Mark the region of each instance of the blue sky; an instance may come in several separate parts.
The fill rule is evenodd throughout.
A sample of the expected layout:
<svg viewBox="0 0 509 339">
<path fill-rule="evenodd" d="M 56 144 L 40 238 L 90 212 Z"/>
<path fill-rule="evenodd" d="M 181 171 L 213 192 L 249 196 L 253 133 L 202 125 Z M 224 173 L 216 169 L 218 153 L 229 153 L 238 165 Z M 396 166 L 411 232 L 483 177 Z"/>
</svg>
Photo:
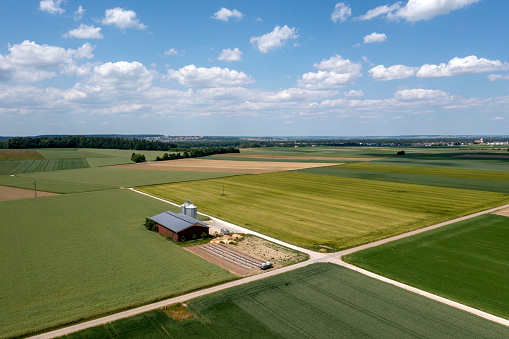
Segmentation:
<svg viewBox="0 0 509 339">
<path fill-rule="evenodd" d="M 338 1 L 96 1 L 95 0 L 0 1 L 0 135 L 77 134 L 124 134 L 157 133 L 169 135 L 346 136 L 432 134 L 509 135 L 509 1 L 478 0 Z"/>
</svg>

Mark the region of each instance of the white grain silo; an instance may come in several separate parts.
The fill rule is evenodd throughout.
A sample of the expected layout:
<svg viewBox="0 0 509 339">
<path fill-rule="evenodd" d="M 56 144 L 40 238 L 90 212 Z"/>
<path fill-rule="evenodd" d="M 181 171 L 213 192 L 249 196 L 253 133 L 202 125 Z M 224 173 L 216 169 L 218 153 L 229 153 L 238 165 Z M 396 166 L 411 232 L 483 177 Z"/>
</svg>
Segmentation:
<svg viewBox="0 0 509 339">
<path fill-rule="evenodd" d="M 197 218 L 197 208 L 189 199 L 187 200 L 186 200 L 184 204 L 181 205 L 181 213 L 188 216 L 195 218 Z"/>
</svg>

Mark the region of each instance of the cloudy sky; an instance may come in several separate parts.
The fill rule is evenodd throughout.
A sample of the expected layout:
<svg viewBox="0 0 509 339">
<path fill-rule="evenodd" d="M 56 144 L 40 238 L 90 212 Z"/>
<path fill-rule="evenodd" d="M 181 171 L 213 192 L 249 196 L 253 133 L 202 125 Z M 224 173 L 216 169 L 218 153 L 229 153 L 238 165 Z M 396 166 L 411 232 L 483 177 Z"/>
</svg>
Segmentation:
<svg viewBox="0 0 509 339">
<path fill-rule="evenodd" d="M 171 1 L 16 0 L 0 2 L 0 135 L 151 133 L 171 135 L 346 136 L 432 134 L 509 134 L 509 1 L 481 0 L 413 0 L 393 2 L 389 0 L 322 1 Z"/>
</svg>

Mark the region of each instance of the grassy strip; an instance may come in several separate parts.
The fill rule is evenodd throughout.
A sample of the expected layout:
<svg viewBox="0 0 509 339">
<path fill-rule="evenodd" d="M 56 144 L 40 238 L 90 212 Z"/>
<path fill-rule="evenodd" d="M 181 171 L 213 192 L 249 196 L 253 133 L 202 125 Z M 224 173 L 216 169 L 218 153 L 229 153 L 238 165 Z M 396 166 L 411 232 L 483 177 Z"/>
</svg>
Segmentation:
<svg viewBox="0 0 509 339">
<path fill-rule="evenodd" d="M 179 321 L 174 320 L 163 310 L 157 310 L 72 334 L 65 338 L 113 337 L 182 338 L 249 338 L 404 338 L 408 337 L 433 338 L 455 337 L 468 338 L 500 338 L 509 336 L 509 329 L 503 326 L 373 279 L 342 267 L 331 264 L 315 264 L 300 269 L 226 290 L 190 301 L 185 314 L 193 313 L 194 317 Z"/>
<path fill-rule="evenodd" d="M 18 336 L 102 315 L 189 292 L 204 287 L 235 279 L 234 275 L 188 252 L 155 233 L 147 231 L 143 224 L 145 218 L 167 210 L 169 204 L 126 190 L 110 190 L 106 191 L 21 200 L 0 202 L 0 214 L 2 218 L 0 244 L 0 287 L 0 337 Z"/>
<path fill-rule="evenodd" d="M 507 244 L 509 240 L 509 217 L 488 214 L 460 222 L 394 242 L 351 254 L 343 258 L 346 261 L 385 276 L 502 317 L 509 318 L 509 269 L 509 257 L 507 253 Z"/>
<path fill-rule="evenodd" d="M 68 158 L 75 159 L 79 158 L 83 159 L 88 158 L 109 158 L 109 155 L 100 154 L 92 152 L 88 149 L 70 148 L 42 148 L 37 150 L 47 159 L 63 159 Z"/>
<path fill-rule="evenodd" d="M 331 166 L 334 168 L 368 171 L 382 172 L 399 173 L 410 174 L 456 178 L 460 178 L 480 180 L 485 180 L 504 181 L 509 182 L 509 172 L 485 170 L 474 170 L 451 168 L 423 167 L 413 166 L 393 165 L 370 163 L 352 163 L 341 166 Z"/>
<path fill-rule="evenodd" d="M 476 179 L 471 179 L 431 175 L 426 175 L 390 172 L 382 172 L 362 170 L 352 169 L 347 165 L 341 166 L 334 166 L 297 170 L 298 172 L 316 174 L 371 180 L 416 184 L 474 190 L 504 193 L 509 193 L 509 181 L 482 180 Z"/>
<path fill-rule="evenodd" d="M 218 180 L 208 180 L 144 187 L 142 191 L 173 201 L 179 202 L 189 197 L 204 212 L 299 246 L 317 250 L 323 246 L 343 249 L 366 243 L 499 205 L 509 202 L 509 195 L 505 194 L 467 190 L 356 179 L 292 172 L 280 172 L 265 174 L 231 177 Z M 222 195 L 223 180 L 226 194 Z"/>
<path fill-rule="evenodd" d="M 58 172 L 49 172 L 26 175 L 22 175 L 35 179 L 44 179 L 92 184 L 99 184 L 120 187 L 129 187 L 165 183 L 215 178 L 237 175 L 233 173 L 209 172 L 181 171 L 148 170 L 136 169 L 110 168 L 90 168 L 88 169 L 81 169 Z"/>
<path fill-rule="evenodd" d="M 44 156 L 35 150 L 27 150 L 7 149 L 3 149 L 5 150 L 0 150 L 0 161 L 24 160 L 39 159 L 44 159 Z"/>
<path fill-rule="evenodd" d="M 86 159 L 37 159 L 33 160 L 25 160 L 4 162 L 0 162 L 0 174 L 16 174 L 40 172 L 74 169 L 90 167 Z"/>
</svg>

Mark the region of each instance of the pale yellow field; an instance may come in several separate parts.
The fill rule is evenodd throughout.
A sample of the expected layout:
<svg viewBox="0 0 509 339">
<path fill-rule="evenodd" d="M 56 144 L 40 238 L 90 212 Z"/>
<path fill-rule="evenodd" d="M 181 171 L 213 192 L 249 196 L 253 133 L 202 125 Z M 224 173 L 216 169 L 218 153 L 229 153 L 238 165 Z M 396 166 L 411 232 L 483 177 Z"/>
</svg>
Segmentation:
<svg viewBox="0 0 509 339">
<path fill-rule="evenodd" d="M 117 168 L 141 169 L 154 170 L 196 171 L 213 172 L 249 173 L 254 174 L 293 170 L 336 165 L 340 165 L 341 163 L 312 163 L 290 162 L 245 161 L 223 160 L 216 160 L 194 159 L 184 159 L 134 164 L 111 166 Z"/>
</svg>

